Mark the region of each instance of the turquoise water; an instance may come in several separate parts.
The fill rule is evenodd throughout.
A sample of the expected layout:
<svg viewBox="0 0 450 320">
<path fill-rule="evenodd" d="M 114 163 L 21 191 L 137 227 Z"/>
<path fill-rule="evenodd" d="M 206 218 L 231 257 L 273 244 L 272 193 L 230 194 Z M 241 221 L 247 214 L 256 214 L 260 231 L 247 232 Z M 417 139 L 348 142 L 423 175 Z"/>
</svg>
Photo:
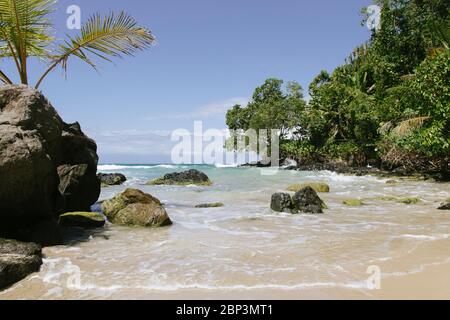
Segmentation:
<svg viewBox="0 0 450 320">
<path fill-rule="evenodd" d="M 100 165 L 99 172 L 124 173 L 129 180 L 122 186 L 102 188 L 101 200 L 108 199 L 128 188 L 138 188 L 157 197 L 163 202 L 174 225 L 167 228 L 153 229 L 120 227 L 109 224 L 100 236 L 94 236 L 88 241 L 67 246 L 45 249 L 46 259 L 41 272 L 28 278 L 0 295 L 0 299 L 17 297 L 53 299 L 66 298 L 88 299 L 103 298 L 134 298 L 175 297 L 179 298 L 254 297 L 256 293 L 265 298 L 270 291 L 278 297 L 295 298 L 307 292 L 316 297 L 339 298 L 351 292 L 353 297 L 373 297 L 374 293 L 367 289 L 367 268 L 373 265 L 379 266 L 385 278 L 400 277 L 427 272 L 428 266 L 445 265 L 450 262 L 450 221 L 448 213 L 436 210 L 440 202 L 450 197 L 450 185 L 419 181 L 400 180 L 396 185 L 386 184 L 386 180 L 371 176 L 359 177 L 340 175 L 330 172 L 303 172 L 266 169 L 204 166 L 140 165 Z M 323 215 L 292 215 L 272 212 L 269 207 L 272 193 L 286 190 L 289 185 L 304 182 L 324 182 L 330 184 L 331 192 L 319 194 L 329 207 Z M 187 170 L 192 168 L 205 172 L 213 182 L 212 187 L 148 186 L 146 182 L 170 172 Z M 416 205 L 407 205 L 378 199 L 385 196 L 418 197 L 423 201 Z M 67 285 L 73 268 L 80 270 L 81 280 L 74 289 Z M 347 207 L 342 202 L 350 198 L 363 199 L 366 205 L 361 207 Z M 222 208 L 196 209 L 195 204 L 221 202 L 226 205 Z"/>
</svg>

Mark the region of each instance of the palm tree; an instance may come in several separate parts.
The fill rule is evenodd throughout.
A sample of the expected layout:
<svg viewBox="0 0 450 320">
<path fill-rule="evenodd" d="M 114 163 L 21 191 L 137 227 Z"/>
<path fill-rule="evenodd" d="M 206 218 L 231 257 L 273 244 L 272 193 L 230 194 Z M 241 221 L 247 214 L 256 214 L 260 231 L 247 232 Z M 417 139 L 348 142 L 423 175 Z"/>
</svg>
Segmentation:
<svg viewBox="0 0 450 320">
<path fill-rule="evenodd" d="M 57 42 L 55 38 L 51 36 L 53 26 L 48 17 L 55 9 L 57 0 L 0 0 L 0 59 L 9 58 L 13 60 L 22 84 L 29 85 L 29 79 L 27 62 L 30 57 L 42 59 L 49 65 L 34 87 L 38 88 L 48 75 L 59 66 L 66 72 L 69 58 L 73 56 L 78 58 L 95 68 L 97 67 L 88 55 L 94 56 L 109 61 L 111 57 L 121 57 L 125 55 L 134 55 L 137 51 L 144 50 L 154 43 L 155 39 L 151 31 L 138 25 L 132 17 L 123 12 L 119 14 L 111 13 L 103 18 L 97 14 L 88 19 L 82 27 L 79 35 L 75 37 L 69 37 L 61 42 Z M 0 70 L 0 81 L 6 84 L 13 84 L 11 78 L 6 75 L 4 71 Z"/>
</svg>

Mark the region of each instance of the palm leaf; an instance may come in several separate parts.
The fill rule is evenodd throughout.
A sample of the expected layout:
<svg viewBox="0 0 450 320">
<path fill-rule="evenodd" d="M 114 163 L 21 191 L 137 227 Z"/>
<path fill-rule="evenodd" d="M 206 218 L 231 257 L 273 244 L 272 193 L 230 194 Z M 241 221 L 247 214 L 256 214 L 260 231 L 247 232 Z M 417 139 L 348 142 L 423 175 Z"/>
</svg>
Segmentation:
<svg viewBox="0 0 450 320">
<path fill-rule="evenodd" d="M 53 38 L 50 36 L 51 24 L 46 17 L 55 9 L 55 0 L 0 0 L 0 52 L 3 57 L 12 57 L 15 62 L 21 78 L 22 83 L 27 84 L 27 58 L 31 56 L 44 57 L 47 55 L 47 47 L 49 43 Z"/>
<path fill-rule="evenodd" d="M 67 66 L 69 58 L 74 55 L 94 68 L 96 68 L 95 64 L 88 56 L 89 54 L 110 62 L 110 58 L 119 58 L 125 55 L 129 55 L 133 56 L 135 52 L 146 49 L 154 43 L 155 39 L 151 31 L 139 26 L 133 18 L 122 11 L 119 15 L 111 13 L 103 19 L 99 15 L 95 15 L 88 20 L 86 24 L 82 27 L 80 35 L 75 37 L 71 37 L 60 46 L 58 53 L 53 62 L 38 82 L 35 88 L 38 88 L 44 79 L 56 66 L 61 65 L 64 71 L 67 71 Z"/>
<path fill-rule="evenodd" d="M 403 121 L 397 125 L 397 126 L 393 131 L 396 135 L 400 136 L 404 136 L 409 134 L 421 128 L 428 119 L 429 121 L 430 117 L 428 116 L 425 116 L 421 117 L 417 117 L 413 118 Z"/>
</svg>

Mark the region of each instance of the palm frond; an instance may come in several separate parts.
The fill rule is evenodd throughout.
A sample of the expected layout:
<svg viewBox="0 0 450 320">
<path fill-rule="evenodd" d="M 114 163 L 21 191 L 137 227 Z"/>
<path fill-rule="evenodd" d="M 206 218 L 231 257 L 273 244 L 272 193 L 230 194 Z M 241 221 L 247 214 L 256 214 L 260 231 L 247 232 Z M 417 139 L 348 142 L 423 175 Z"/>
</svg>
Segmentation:
<svg viewBox="0 0 450 320">
<path fill-rule="evenodd" d="M 31 56 L 36 56 L 41 57 L 46 56 L 47 52 L 46 48 L 51 40 L 54 39 L 50 36 L 51 24 L 46 17 L 55 9 L 55 0 L 0 0 L 0 51 L 3 57 L 12 57 L 16 63 L 22 82 L 27 84 L 27 58 Z"/>
<path fill-rule="evenodd" d="M 404 136 L 409 134 L 423 127 L 424 123 L 432 117 L 427 116 L 423 116 L 421 117 L 417 117 L 406 120 L 399 123 L 393 130 L 394 133 L 399 136 Z"/>
<path fill-rule="evenodd" d="M 64 71 L 67 71 L 68 60 L 72 56 L 77 57 L 96 69 L 95 63 L 87 55 L 91 54 L 104 60 L 111 61 L 110 58 L 119 58 L 125 55 L 133 56 L 138 51 L 143 50 L 149 47 L 154 43 L 155 39 L 151 31 L 139 26 L 135 20 L 124 12 L 117 15 L 111 13 L 103 19 L 98 14 L 91 17 L 82 28 L 79 36 L 71 37 L 62 44 L 59 49 L 58 54 L 51 65 L 38 82 L 36 87 L 39 87 L 42 81 L 56 66 L 61 65 Z"/>
</svg>

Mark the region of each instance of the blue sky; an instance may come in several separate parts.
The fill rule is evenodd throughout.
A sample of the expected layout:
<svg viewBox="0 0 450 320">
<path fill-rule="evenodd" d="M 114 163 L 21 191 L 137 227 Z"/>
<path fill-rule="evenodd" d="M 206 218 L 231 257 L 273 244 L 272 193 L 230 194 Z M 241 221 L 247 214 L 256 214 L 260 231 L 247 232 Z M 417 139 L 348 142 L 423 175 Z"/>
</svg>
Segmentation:
<svg viewBox="0 0 450 320">
<path fill-rule="evenodd" d="M 114 64 L 100 62 L 100 74 L 75 59 L 70 60 L 67 81 L 59 70 L 51 75 L 41 88 L 67 122 L 79 121 L 85 132 L 98 141 L 101 163 L 169 163 L 171 145 L 168 134 L 174 129 L 181 128 L 192 130 L 194 120 L 203 120 L 205 129 L 212 128 L 225 129 L 224 117 L 226 109 L 236 103 L 245 103 L 252 94 L 253 90 L 269 77 L 298 81 L 306 89 L 313 78 L 323 69 L 330 71 L 342 63 L 354 47 L 369 39 L 370 31 L 361 25 L 361 8 L 371 4 L 372 0 L 279 0 L 275 1 L 261 0 L 94 0 L 59 0 L 59 9 L 53 16 L 57 29 L 57 37 L 74 33 L 65 27 L 67 6 L 75 4 L 81 7 L 83 20 L 93 13 L 125 10 L 132 15 L 143 25 L 151 29 L 157 38 L 157 44 L 149 51 L 141 53 L 136 57 L 116 60 Z M 33 66 L 32 79 L 44 67 L 36 62 Z M 12 72 L 11 64 L 7 64 L 6 71 Z"/>
</svg>

